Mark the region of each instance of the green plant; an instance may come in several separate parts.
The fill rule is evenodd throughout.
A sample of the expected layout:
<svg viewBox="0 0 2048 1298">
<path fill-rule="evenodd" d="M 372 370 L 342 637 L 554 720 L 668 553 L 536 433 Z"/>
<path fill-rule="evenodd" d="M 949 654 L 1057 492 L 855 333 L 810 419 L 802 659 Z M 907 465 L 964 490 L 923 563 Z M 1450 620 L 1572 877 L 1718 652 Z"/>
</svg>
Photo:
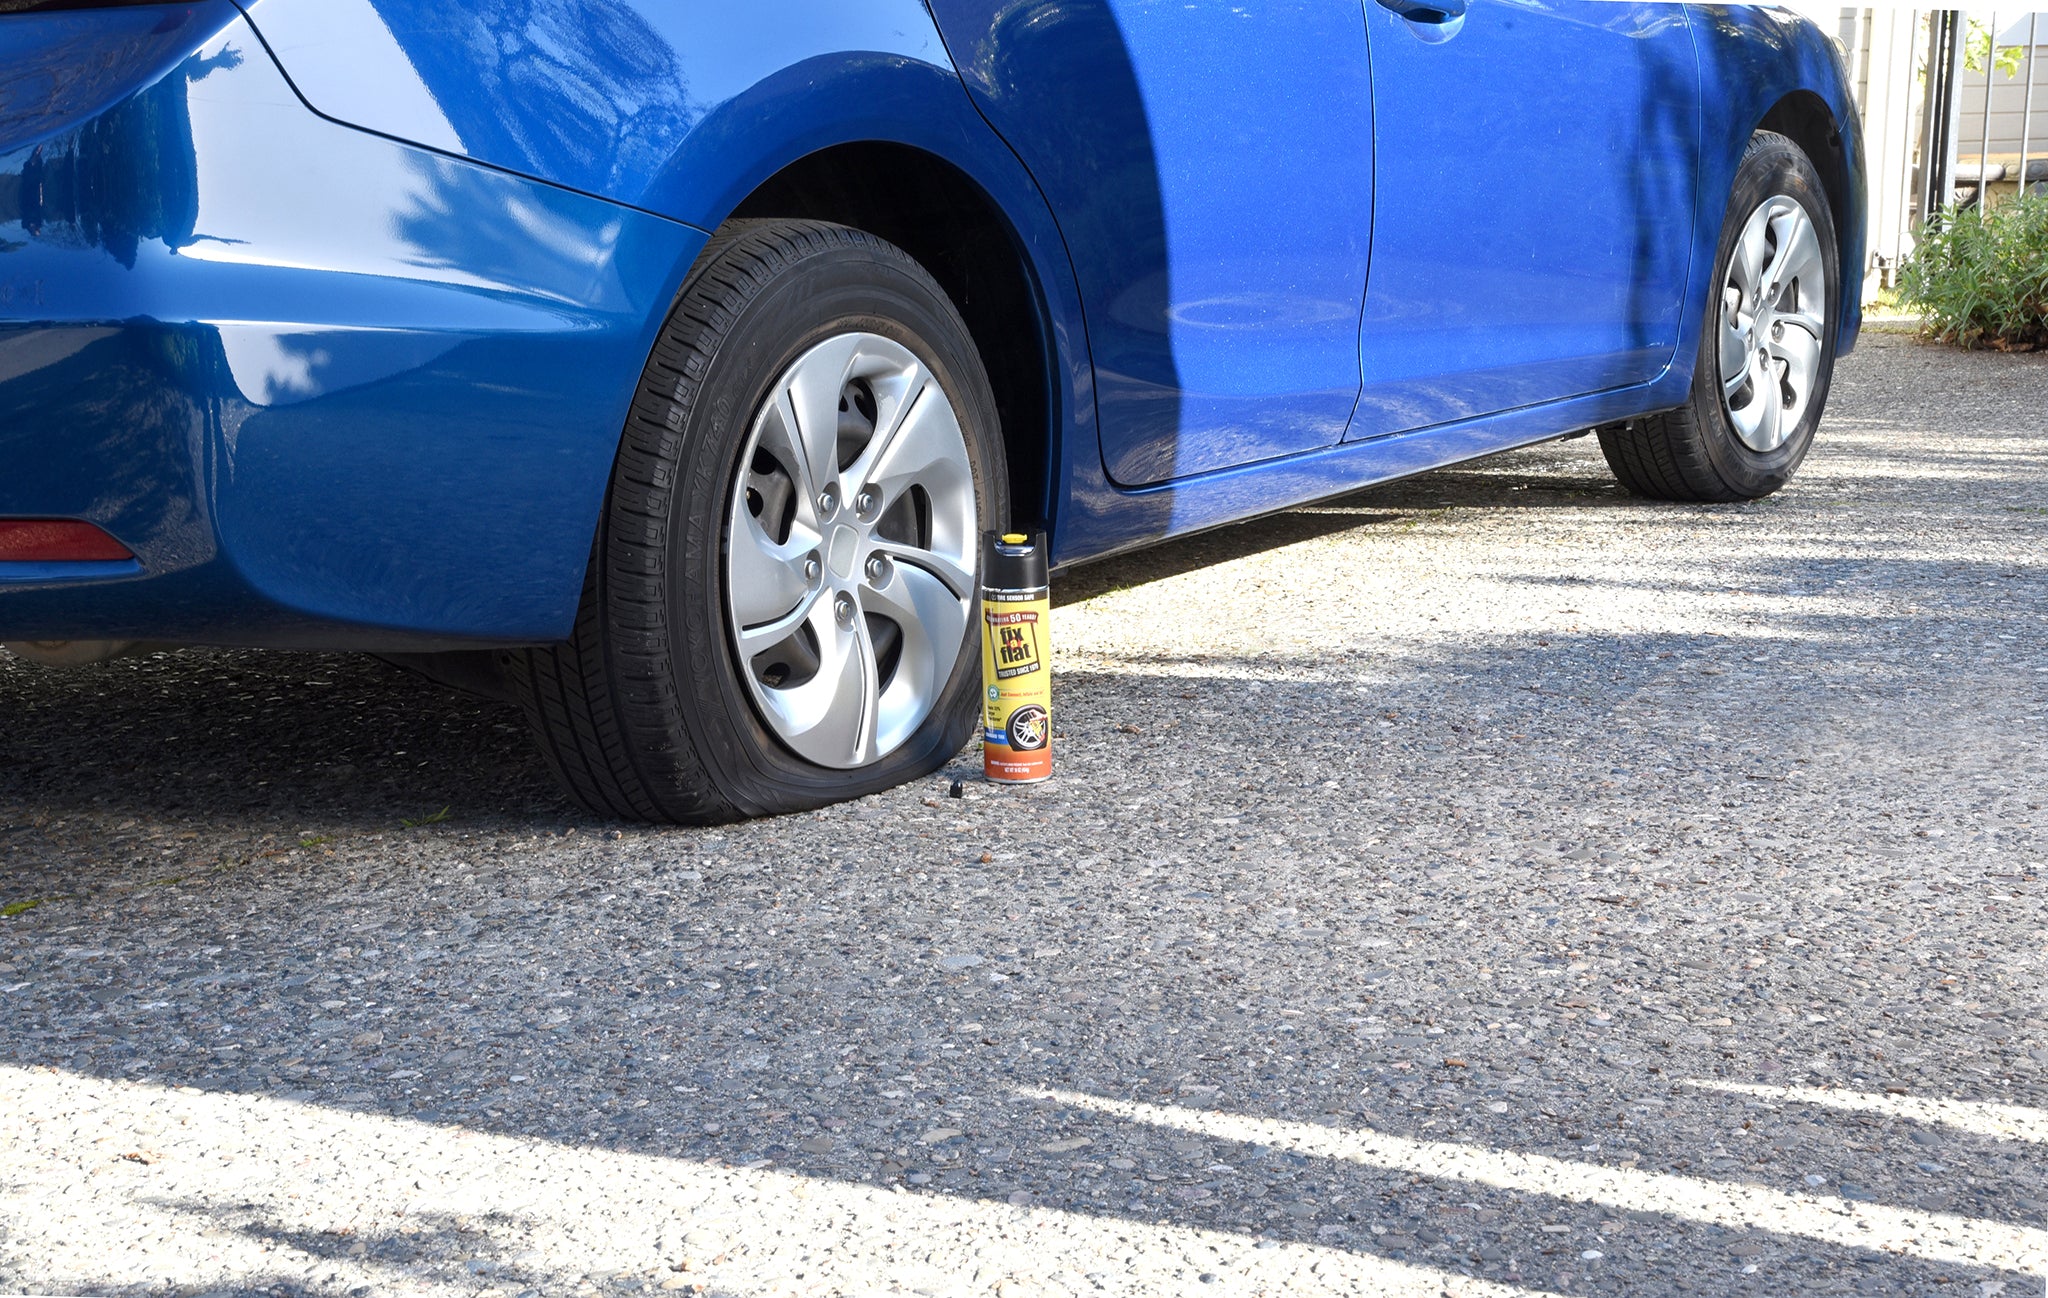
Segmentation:
<svg viewBox="0 0 2048 1298">
<path fill-rule="evenodd" d="M 1998 46 L 1994 54 L 1992 33 L 1989 27 L 1975 19 L 1969 19 L 1964 46 L 1964 60 L 1966 69 L 1973 72 L 1984 72 L 1987 59 L 2009 79 L 2016 78 L 2020 73 L 2026 48 L 2018 45 Z"/>
<path fill-rule="evenodd" d="M 1917 247 L 1902 269 L 1899 284 L 1900 299 L 1923 310 L 1930 336 L 1967 348 L 1989 346 L 2004 350 L 2048 348 L 2048 196 L 2026 195 L 1999 204 L 1987 212 L 1947 208 L 1924 228 Z"/>
</svg>

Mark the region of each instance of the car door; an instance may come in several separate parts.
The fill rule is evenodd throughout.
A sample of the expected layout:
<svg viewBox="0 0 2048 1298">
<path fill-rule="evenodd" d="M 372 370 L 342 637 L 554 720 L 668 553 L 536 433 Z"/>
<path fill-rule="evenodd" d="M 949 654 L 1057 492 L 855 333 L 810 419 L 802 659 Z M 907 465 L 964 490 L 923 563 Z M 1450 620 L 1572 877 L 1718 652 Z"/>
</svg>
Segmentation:
<svg viewBox="0 0 2048 1298">
<path fill-rule="evenodd" d="M 1358 393 L 1357 335 L 1371 217 L 1371 96 L 1359 0 L 1249 0 L 1231 5 L 1177 0 L 932 0 L 942 32 L 981 112 L 1019 155 L 1043 190 L 1067 243 L 1084 305 L 1104 463 L 1112 482 L 1135 487 L 1333 444 L 1342 438 Z"/>
<path fill-rule="evenodd" d="M 1673 359 L 1693 238 L 1698 142 L 1699 74 L 1686 5 L 1600 0 L 1468 0 L 1426 0 L 1434 13 L 1408 0 L 1364 0 L 1373 74 L 1375 165 L 1372 265 L 1360 333 L 1362 393 L 1349 438 L 1372 437 L 1647 382 Z"/>
</svg>

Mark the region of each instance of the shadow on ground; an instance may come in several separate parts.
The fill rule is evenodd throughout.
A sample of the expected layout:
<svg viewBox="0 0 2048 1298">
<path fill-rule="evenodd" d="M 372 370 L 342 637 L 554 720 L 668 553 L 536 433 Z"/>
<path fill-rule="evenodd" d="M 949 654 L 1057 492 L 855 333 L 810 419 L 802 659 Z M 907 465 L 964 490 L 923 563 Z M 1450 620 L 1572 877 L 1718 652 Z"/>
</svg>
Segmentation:
<svg viewBox="0 0 2048 1298">
<path fill-rule="evenodd" d="M 148 1149 L 36 1147 L 110 1172 L 99 1183 L 153 1229 L 260 1240 L 285 1261 L 237 1275 L 230 1290 L 321 1294 L 416 1278 L 459 1288 L 755 1291 L 719 1268 L 771 1267 L 781 1244 L 672 1269 L 695 1246 L 655 1240 L 674 1212 L 612 1205 L 646 1246 L 596 1268 L 535 1244 L 585 1201 L 560 1189 L 645 1174 L 721 1196 L 787 1174 L 831 1197 L 867 1185 L 1013 1232 L 1013 1206 L 1116 1231 L 1205 1229 L 1390 1266 L 1389 1281 L 1608 1294 L 1993 1292 L 2042 1260 L 2040 1002 L 2024 939 L 2038 906 L 2038 738 L 2039 523 L 2004 512 L 2035 488 L 2014 478 L 1987 499 L 1930 504 L 2027 529 L 2013 554 L 1931 549 L 1924 529 L 1839 536 L 1794 495 L 1751 510 L 1761 540 L 1739 561 L 1705 559 L 1685 590 L 1823 591 L 1758 613 L 1742 636 L 1606 629 L 1378 641 L 1372 655 L 1131 657 L 1066 675 L 1062 776 L 1035 791 L 946 797 L 943 778 L 816 814 L 702 832 L 606 826 L 575 815 L 552 790 L 513 710 L 452 694 L 366 659 L 209 653 L 153 658 L 65 676 L 0 665 L 0 883 L 7 891 L 0 1052 L 49 1096 L 120 1110 L 97 1078 L 193 1087 L 261 1125 L 308 1113 L 344 1187 L 360 1140 L 365 1215 L 391 1176 L 476 1174 L 479 1211 L 354 1227 L 190 1161 L 178 1200 L 150 1191 Z M 1394 486 L 1074 572 L 1066 603 L 1299 544 L 1530 505 L 1658 519 L 1707 515 L 1630 503 L 1597 481 L 1583 443 Z M 2011 672 L 1931 672 L 1931 653 L 1982 663 L 1987 644 L 2017 658 Z M 17 1250 L 0 1279 L 33 1290 L 67 1279 Z M 1644 579 L 1590 570 L 1573 583 L 1632 590 Z M 1504 590 L 1558 581 L 1530 558 Z M 1907 1101 L 1966 1100 L 1956 1119 Z"/>
</svg>

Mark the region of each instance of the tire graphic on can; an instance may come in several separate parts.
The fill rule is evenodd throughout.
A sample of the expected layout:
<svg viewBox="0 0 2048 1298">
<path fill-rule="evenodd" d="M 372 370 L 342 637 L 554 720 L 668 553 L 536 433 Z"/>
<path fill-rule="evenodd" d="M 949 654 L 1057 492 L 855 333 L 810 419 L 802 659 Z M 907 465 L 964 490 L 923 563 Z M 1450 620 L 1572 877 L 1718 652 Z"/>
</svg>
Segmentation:
<svg viewBox="0 0 2048 1298">
<path fill-rule="evenodd" d="M 1045 747 L 1049 738 L 1049 721 L 1047 709 L 1036 705 L 1027 705 L 1014 711 L 1008 720 L 1007 729 L 1010 748 L 1020 751 L 1038 750 Z"/>
</svg>

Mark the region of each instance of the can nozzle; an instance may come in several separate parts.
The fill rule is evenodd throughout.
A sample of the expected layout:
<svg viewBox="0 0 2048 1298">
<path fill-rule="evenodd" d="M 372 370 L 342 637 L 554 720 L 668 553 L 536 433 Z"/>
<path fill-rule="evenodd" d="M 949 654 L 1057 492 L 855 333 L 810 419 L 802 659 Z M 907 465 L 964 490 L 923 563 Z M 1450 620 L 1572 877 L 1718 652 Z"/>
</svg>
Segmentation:
<svg viewBox="0 0 2048 1298">
<path fill-rule="evenodd" d="M 1046 538 L 1044 532 L 1028 533 L 984 533 L 983 586 L 997 590 L 1042 590 L 1048 586 L 1048 568 Z"/>
</svg>

